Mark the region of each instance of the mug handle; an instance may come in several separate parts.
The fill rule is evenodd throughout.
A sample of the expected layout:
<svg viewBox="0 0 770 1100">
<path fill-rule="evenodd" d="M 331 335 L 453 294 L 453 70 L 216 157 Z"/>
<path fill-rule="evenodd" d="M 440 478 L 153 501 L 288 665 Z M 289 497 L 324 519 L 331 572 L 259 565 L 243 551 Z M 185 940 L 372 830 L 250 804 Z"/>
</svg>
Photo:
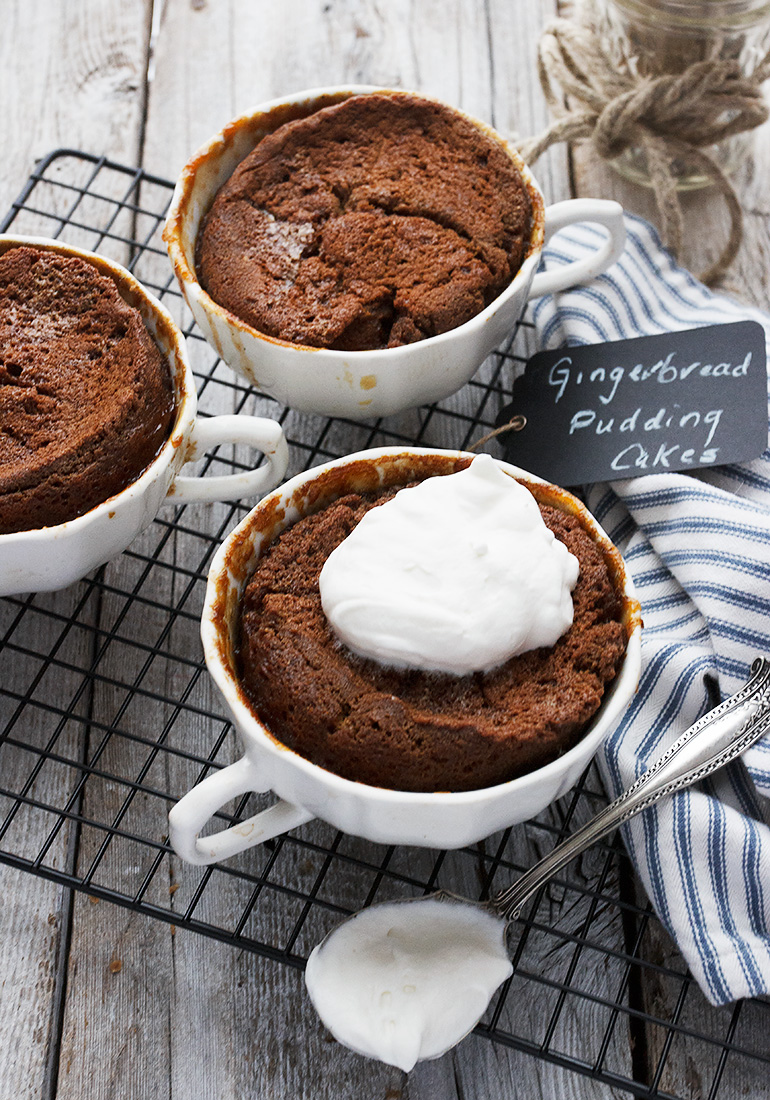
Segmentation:
<svg viewBox="0 0 770 1100">
<path fill-rule="evenodd" d="M 621 255 L 625 246 L 626 234 L 622 205 L 616 201 L 595 199 L 573 199 L 557 203 L 547 208 L 545 213 L 544 244 L 559 230 L 575 223 L 588 221 L 605 227 L 610 234 L 593 255 L 572 262 L 553 270 L 539 273 L 534 276 L 528 295 L 528 299 L 559 292 L 591 280 L 611 266 Z"/>
<path fill-rule="evenodd" d="M 273 419 L 244 415 L 224 415 L 195 420 L 185 456 L 185 462 L 193 461 L 215 446 L 226 443 L 244 443 L 262 451 L 268 461 L 265 466 L 240 473 L 211 477 L 177 476 L 169 492 L 170 502 L 194 502 L 227 501 L 263 493 L 278 484 L 284 476 L 288 463 L 288 447 L 280 424 Z"/>
<path fill-rule="evenodd" d="M 240 823 L 203 838 L 198 835 L 215 812 L 232 799 L 249 792 L 261 793 L 268 788 L 262 787 L 255 778 L 255 768 L 245 755 L 236 762 L 210 775 L 184 795 L 169 813 L 169 840 L 176 853 L 187 862 L 197 865 L 209 865 L 230 857 L 311 820 L 315 815 L 301 807 L 281 800 Z"/>
</svg>

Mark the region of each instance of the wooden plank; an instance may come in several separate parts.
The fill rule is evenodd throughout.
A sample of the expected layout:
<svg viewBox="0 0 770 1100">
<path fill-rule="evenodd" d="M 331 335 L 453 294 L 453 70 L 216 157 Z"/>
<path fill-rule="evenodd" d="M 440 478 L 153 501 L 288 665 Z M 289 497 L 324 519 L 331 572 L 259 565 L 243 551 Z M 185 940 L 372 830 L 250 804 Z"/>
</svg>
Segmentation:
<svg viewBox="0 0 770 1100">
<path fill-rule="evenodd" d="M 148 5 L 123 5 L 115 0 L 95 0 L 64 6 L 53 0 L 8 0 L 3 9 L 4 32 L 0 41 L 0 100 L 6 107 L 2 114 L 3 157 L 0 166 L 0 207 L 4 212 L 20 191 L 37 158 L 62 145 L 87 148 L 121 159 L 135 158 L 139 139 Z M 4 903 L 0 908 L 0 1007 L 4 1050 L 16 1054 L 0 1059 L 0 1095 L 42 1097 L 58 1039 L 57 996 L 62 925 L 66 922 L 69 893 L 39 878 L 4 868 L 1 873 Z M 53 663 L 37 690 L 38 706 L 28 706 L 10 733 L 23 744 L 42 747 L 53 734 L 59 718 L 45 706 L 65 708 L 80 687 L 80 677 Z M 71 614 L 84 591 L 77 585 L 63 593 L 35 597 L 41 613 L 27 612 L 22 628 L 14 633 L 10 641 L 46 654 L 63 628 L 60 617 Z M 10 850 L 34 857 L 53 824 L 51 814 L 28 809 L 20 811 L 4 842 Z M 63 805 L 75 779 L 72 770 L 47 764 L 29 793 L 42 802 L 55 806 Z M 3 686 L 23 693 L 29 690 L 39 663 L 11 650 L 3 655 Z M 3 784 L 13 791 L 21 787 L 38 757 L 32 752 L 5 746 L 2 759 Z M 85 669 L 93 640 L 76 629 L 57 649 L 57 659 Z M 15 222 L 14 231 L 49 235 L 60 226 L 55 220 L 26 215 Z M 64 755 L 76 755 L 83 722 L 67 722 L 56 745 Z M 65 862 L 70 830 L 62 829 L 45 858 L 49 866 L 62 868 Z M 72 203 L 72 192 L 48 190 L 47 200 L 63 211 Z M 3 622 L 11 622 L 18 608 L 4 600 Z M 87 625 L 93 616 L 85 610 L 80 619 Z M 88 697 L 75 713 L 82 714 Z"/>
<path fill-rule="evenodd" d="M 42 758 L 49 746 L 64 757 L 77 759 L 84 734 L 89 697 L 77 668 L 87 668 L 92 639 L 86 630 L 70 630 L 66 622 L 84 596 L 83 585 L 62 592 L 38 597 L 19 619 L 20 602 L 10 599 L 0 601 L 0 634 L 5 640 L 2 669 L 4 695 L 0 703 L 0 774 L 5 790 L 22 792 L 29 801 L 18 803 L 10 797 L 0 798 L 1 849 L 33 861 L 47 842 L 44 865 L 57 870 L 66 870 L 72 830 L 66 825 L 50 840 L 50 834 L 57 824 L 57 814 L 43 807 L 62 807 L 78 781 L 76 771 Z M 57 1039 L 57 995 L 62 929 L 67 920 L 68 893 L 51 883 L 3 865 L 0 869 L 0 1002 L 3 1041 L 9 1050 L 24 1050 L 24 1058 L 0 1058 L 0 1095 L 39 1097 Z M 86 625 L 93 615 L 95 601 L 92 595 L 79 615 Z M 46 654 L 47 662 L 29 655 Z"/>
<path fill-rule="evenodd" d="M 18 193 L 37 159 L 63 145 L 135 163 L 138 156 L 150 2 L 122 6 L 114 0 L 85 0 L 81 3 L 63 5 L 51 0 L 6 0 L 3 6 L 4 31 L 0 45 L 0 100 L 5 106 L 2 122 L 4 142 L 0 178 L 0 204 L 4 211 Z"/>
</svg>

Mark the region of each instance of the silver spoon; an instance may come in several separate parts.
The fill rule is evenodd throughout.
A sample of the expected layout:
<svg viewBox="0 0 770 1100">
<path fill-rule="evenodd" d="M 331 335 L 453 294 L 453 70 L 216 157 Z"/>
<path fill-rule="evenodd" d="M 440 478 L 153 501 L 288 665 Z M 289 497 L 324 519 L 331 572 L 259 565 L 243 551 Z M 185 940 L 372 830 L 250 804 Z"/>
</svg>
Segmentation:
<svg viewBox="0 0 770 1100">
<path fill-rule="evenodd" d="M 512 885 L 497 894 L 486 903 L 491 910 L 507 921 L 517 919 L 525 903 L 542 885 L 580 853 L 643 810 L 667 795 L 687 787 L 709 775 L 737 757 L 770 730 L 770 661 L 760 657 L 752 663 L 750 679 L 741 689 L 690 726 L 638 780 L 579 830 L 563 841 Z"/>
<path fill-rule="evenodd" d="M 460 1041 L 480 1020 L 496 988 L 512 971 L 506 948 L 506 929 L 537 890 L 569 862 L 601 838 L 665 796 L 691 785 L 734 759 L 770 730 L 770 660 L 759 658 L 753 662 L 748 683 L 689 727 L 631 787 L 507 888 L 482 903 L 442 891 L 423 897 L 373 905 L 339 924 L 311 954 L 306 973 L 307 989 L 321 1018 L 337 1039 L 360 1052 L 409 1070 L 418 1059 L 437 1057 Z M 447 969 L 456 967 L 457 987 L 447 980 Z M 420 987 L 422 1008 L 415 997 Z"/>
</svg>

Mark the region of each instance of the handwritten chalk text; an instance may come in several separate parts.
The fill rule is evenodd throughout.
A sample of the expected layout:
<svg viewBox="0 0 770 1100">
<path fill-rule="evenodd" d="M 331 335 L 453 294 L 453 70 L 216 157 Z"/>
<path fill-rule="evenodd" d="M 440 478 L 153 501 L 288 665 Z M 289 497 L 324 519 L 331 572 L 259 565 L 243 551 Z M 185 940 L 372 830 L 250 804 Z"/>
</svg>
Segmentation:
<svg viewBox="0 0 770 1100">
<path fill-rule="evenodd" d="M 607 406 L 611 404 L 622 381 L 641 382 L 654 381 L 663 384 L 686 380 L 689 376 L 704 377 L 745 377 L 748 373 L 753 354 L 749 351 L 741 362 L 733 364 L 729 362 L 707 363 L 697 361 L 681 366 L 674 363 L 675 353 L 671 352 L 666 357 L 647 367 L 640 363 L 629 369 L 619 366 L 610 368 L 598 367 L 590 371 L 585 369 L 574 370 L 572 357 L 564 355 L 549 369 L 548 382 L 555 390 L 554 399 L 557 404 L 561 400 L 568 388 L 588 386 L 603 387 L 603 391 L 595 395 L 602 405 Z"/>
</svg>

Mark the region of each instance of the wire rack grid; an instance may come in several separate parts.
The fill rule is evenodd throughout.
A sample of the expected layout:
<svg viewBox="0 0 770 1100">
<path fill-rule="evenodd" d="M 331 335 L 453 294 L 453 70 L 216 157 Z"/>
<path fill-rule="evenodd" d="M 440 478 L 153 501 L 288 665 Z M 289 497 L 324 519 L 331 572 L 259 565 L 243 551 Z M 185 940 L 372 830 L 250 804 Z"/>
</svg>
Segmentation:
<svg viewBox="0 0 770 1100">
<path fill-rule="evenodd" d="M 444 888 L 479 896 L 510 881 L 606 802 L 597 774 L 590 768 L 574 792 L 532 822 L 494 836 L 476 847 L 449 853 L 369 844 L 316 821 L 219 866 L 202 869 L 181 864 L 167 846 L 167 810 L 191 785 L 236 757 L 239 748 L 203 667 L 197 632 L 207 570 L 219 542 L 250 507 L 241 503 L 168 508 L 120 558 L 63 592 L 0 600 L 0 862 L 300 969 L 309 951 L 340 917 L 374 901 Z M 646 902 L 638 897 L 632 868 L 618 839 L 598 846 L 541 893 L 518 926 L 514 949 L 515 971 L 476 1030 L 480 1035 L 638 1097 L 730 1096 L 768 1078 L 769 1001 L 759 999 L 716 1010 L 707 1005 Z M 58 150 L 40 162 L 1 225 L 2 232 L 52 237 L 111 256 L 126 265 L 173 313 L 188 339 L 203 415 L 242 411 L 279 418 L 290 442 L 291 473 L 364 447 L 406 443 L 466 447 L 489 431 L 534 340 L 525 322 L 509 347 L 493 356 L 460 394 L 436 405 L 365 425 L 292 413 L 238 381 L 203 340 L 177 290 L 160 236 L 172 183 L 76 150 Z M 237 448 L 221 448 L 200 464 L 218 473 L 248 468 L 253 457 Z M 218 817 L 219 826 L 236 822 L 267 803 L 252 795 Z M 576 1012 L 591 1021 L 577 1051 L 568 1039 Z M 679 1068 L 697 1066 L 697 1087 Z"/>
</svg>

